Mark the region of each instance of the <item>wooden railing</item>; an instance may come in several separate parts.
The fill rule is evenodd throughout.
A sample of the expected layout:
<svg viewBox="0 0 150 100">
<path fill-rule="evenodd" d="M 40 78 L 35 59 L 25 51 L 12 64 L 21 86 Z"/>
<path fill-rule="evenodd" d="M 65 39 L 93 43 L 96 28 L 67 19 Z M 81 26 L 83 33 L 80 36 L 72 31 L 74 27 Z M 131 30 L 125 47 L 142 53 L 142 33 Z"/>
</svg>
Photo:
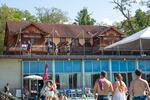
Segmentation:
<svg viewBox="0 0 150 100">
<path fill-rule="evenodd" d="M 132 55 L 130 56 L 135 55 L 150 55 L 150 50 L 141 50 L 143 51 L 137 50 L 107 50 L 101 49 L 98 47 L 77 47 L 75 48 L 70 48 L 70 50 L 69 54 L 72 55 L 76 55 L 74 54 L 79 55 Z M 54 55 L 56 54 L 55 50 L 53 50 L 50 52 L 47 51 L 46 47 L 34 47 L 36 46 L 32 47 L 31 52 L 33 54 L 41 55 L 45 55 L 49 54 L 50 55 Z M 26 51 L 22 51 L 20 48 L 16 47 L 18 48 L 11 47 L 7 52 L 6 50 L 6 54 L 11 54 L 11 53 L 16 55 L 24 54 L 22 53 Z M 63 49 L 61 48 L 59 49 L 57 54 L 60 55 L 66 55 L 68 53 L 66 49 Z M 12 52 L 10 53 L 8 52 Z"/>
<path fill-rule="evenodd" d="M 0 92 L 0 100 L 22 100 L 20 99 L 19 99 L 13 96 L 7 94 L 1 91 Z"/>
</svg>

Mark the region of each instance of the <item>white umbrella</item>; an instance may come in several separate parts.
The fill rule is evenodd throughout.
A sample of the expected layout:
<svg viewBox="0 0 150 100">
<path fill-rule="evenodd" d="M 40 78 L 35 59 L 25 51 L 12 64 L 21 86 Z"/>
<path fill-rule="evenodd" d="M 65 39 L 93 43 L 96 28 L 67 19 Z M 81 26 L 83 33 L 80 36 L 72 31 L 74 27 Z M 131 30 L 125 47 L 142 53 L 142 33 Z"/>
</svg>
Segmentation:
<svg viewBox="0 0 150 100">
<path fill-rule="evenodd" d="M 42 80 L 42 77 L 37 75 L 28 75 L 30 76 L 25 76 L 24 79 L 28 79 L 35 80 Z"/>
</svg>

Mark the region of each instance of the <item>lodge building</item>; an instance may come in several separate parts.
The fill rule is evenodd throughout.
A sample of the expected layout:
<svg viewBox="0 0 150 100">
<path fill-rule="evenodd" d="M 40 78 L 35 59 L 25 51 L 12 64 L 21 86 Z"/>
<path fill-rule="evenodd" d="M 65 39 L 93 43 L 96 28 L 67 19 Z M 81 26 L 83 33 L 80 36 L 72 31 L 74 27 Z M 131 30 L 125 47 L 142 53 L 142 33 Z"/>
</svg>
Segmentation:
<svg viewBox="0 0 150 100">
<path fill-rule="evenodd" d="M 19 54 L 21 49 L 20 49 L 22 44 L 26 43 L 27 41 L 31 41 L 32 45 L 32 54 L 47 54 L 47 43 L 50 42 L 52 46 L 52 54 L 55 50 L 57 46 L 58 50 L 58 54 L 65 54 L 67 50 L 66 51 L 67 45 L 70 49 L 70 53 L 73 54 L 80 54 L 84 52 L 90 54 L 90 53 L 94 54 L 98 53 L 99 49 L 100 49 L 121 39 L 122 39 L 123 35 L 123 34 L 113 27 L 98 26 L 86 25 L 80 25 L 82 26 L 77 25 L 73 25 L 55 24 L 48 24 L 38 23 L 20 22 L 7 22 L 6 25 L 5 44 L 7 54 L 8 53 Z"/>
<path fill-rule="evenodd" d="M 107 72 L 107 76 L 109 80 L 114 81 L 114 75 L 119 72 L 123 75 L 124 80 L 128 87 L 130 85 L 130 81 L 134 78 L 134 70 L 138 68 L 142 69 L 145 72 L 143 77 L 147 79 L 150 83 L 150 56 L 142 57 L 139 55 L 134 55 L 133 51 L 120 52 L 116 51 L 104 51 L 104 47 L 114 43 L 120 40 L 124 37 L 123 33 L 119 32 L 116 28 L 112 27 L 101 26 L 83 25 L 72 25 L 58 24 L 36 23 L 26 22 L 7 22 L 5 32 L 5 39 L 4 44 L 5 48 L 4 55 L 0 56 L 0 79 L 3 80 L 0 84 L 0 89 L 8 82 L 15 88 L 23 88 L 24 85 L 28 85 L 30 88 L 30 90 L 37 90 L 37 84 L 39 89 L 43 82 L 38 81 L 38 85 L 34 79 L 29 85 L 29 80 L 24 80 L 24 77 L 30 75 L 36 75 L 43 76 L 45 64 L 48 64 L 48 69 L 49 79 L 54 80 L 59 83 L 58 89 L 65 89 L 72 88 L 70 89 L 85 88 L 91 88 L 92 90 L 95 81 L 99 76 L 99 72 L 103 70 Z M 26 50 L 23 49 L 23 45 L 27 45 L 29 40 L 32 46 L 31 47 L 31 52 L 28 54 Z M 52 45 L 51 46 L 50 50 L 48 50 L 48 44 Z M 9 76 L 5 75 L 7 71 Z"/>
</svg>

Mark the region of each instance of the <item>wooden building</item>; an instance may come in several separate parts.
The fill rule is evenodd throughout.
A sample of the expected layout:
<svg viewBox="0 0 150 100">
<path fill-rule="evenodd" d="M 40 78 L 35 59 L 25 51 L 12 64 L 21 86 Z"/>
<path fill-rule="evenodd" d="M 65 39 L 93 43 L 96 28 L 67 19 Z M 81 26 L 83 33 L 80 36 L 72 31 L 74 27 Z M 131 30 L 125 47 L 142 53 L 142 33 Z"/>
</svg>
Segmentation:
<svg viewBox="0 0 150 100">
<path fill-rule="evenodd" d="M 21 21 L 23 22 L 14 22 L 10 21 L 6 23 L 5 36 L 4 46 L 6 47 L 6 53 L 9 54 L 22 54 L 22 46 L 23 44 L 27 44 L 28 41 L 30 41 L 32 45 L 31 52 L 34 54 L 47 54 L 48 52 L 52 54 L 54 51 L 58 50 L 58 54 L 66 54 L 69 50 L 69 53 L 74 54 L 95 54 L 100 51 L 99 50 L 104 48 L 104 47 L 122 39 L 123 35 L 123 34 L 113 27 L 100 26 L 84 25 L 75 25 L 57 24 L 37 23 L 27 22 Z M 48 51 L 48 44 L 52 45 L 51 46 L 51 51 Z"/>
</svg>

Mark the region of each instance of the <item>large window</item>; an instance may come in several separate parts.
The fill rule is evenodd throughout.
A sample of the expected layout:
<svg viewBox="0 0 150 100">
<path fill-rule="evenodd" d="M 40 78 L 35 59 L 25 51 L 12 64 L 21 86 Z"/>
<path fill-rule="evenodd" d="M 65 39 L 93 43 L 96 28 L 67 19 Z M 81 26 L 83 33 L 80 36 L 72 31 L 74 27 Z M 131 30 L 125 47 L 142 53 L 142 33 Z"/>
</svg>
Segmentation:
<svg viewBox="0 0 150 100">
<path fill-rule="evenodd" d="M 109 65 L 107 60 L 85 60 L 85 72 L 97 72 L 104 71 L 109 72 Z"/>
<path fill-rule="evenodd" d="M 71 73 L 73 74 L 56 74 L 56 83 L 58 83 L 59 84 L 57 88 L 60 89 L 72 89 L 81 88 L 81 82 L 82 84 L 81 78 L 81 74 L 77 73 L 79 74 L 75 73 Z"/>
<path fill-rule="evenodd" d="M 146 72 L 150 71 L 150 61 L 148 60 L 140 60 L 139 63 L 139 67 L 142 71 Z"/>
<path fill-rule="evenodd" d="M 136 64 L 134 60 L 112 60 L 112 72 L 133 72 L 136 68 Z"/>
<path fill-rule="evenodd" d="M 24 74 L 43 74 L 44 73 L 45 65 L 48 64 L 48 73 L 52 73 L 52 62 L 50 61 L 23 61 L 23 70 Z"/>
<path fill-rule="evenodd" d="M 55 69 L 56 73 L 72 73 L 70 72 L 76 73 L 81 72 L 81 61 L 79 60 L 59 60 L 55 61 Z"/>
</svg>

